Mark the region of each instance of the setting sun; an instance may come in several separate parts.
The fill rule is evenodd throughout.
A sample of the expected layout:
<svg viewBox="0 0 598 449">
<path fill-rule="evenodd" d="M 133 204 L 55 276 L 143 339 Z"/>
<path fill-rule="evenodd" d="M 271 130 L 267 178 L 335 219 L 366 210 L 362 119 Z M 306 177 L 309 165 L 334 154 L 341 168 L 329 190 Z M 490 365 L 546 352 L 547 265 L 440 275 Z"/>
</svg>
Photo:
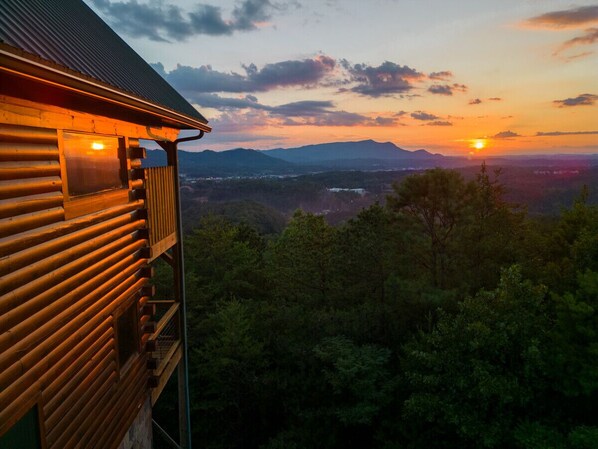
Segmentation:
<svg viewBox="0 0 598 449">
<path fill-rule="evenodd" d="M 486 147 L 486 141 L 482 139 L 478 139 L 473 142 L 473 146 L 476 150 L 480 150 Z"/>
</svg>

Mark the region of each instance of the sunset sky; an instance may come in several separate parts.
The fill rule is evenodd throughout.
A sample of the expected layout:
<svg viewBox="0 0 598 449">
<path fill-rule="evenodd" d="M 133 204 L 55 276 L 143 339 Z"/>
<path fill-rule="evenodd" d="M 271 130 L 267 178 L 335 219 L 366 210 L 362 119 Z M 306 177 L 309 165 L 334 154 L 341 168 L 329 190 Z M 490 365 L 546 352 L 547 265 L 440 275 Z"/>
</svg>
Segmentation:
<svg viewBox="0 0 598 449">
<path fill-rule="evenodd" d="M 531 0 L 208 0 L 198 1 L 85 0 L 105 21 L 209 119 L 214 132 L 186 149 L 274 148 L 326 142 L 369 139 L 392 142 L 408 150 L 424 149 L 449 155 L 533 153 L 598 153 L 598 3 L 589 1 Z"/>
</svg>

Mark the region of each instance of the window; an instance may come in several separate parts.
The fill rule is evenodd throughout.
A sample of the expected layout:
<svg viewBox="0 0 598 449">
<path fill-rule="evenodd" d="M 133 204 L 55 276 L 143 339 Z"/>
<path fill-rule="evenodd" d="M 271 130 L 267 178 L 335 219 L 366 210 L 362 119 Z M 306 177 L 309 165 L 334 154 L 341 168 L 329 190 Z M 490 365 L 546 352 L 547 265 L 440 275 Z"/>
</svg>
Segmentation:
<svg viewBox="0 0 598 449">
<path fill-rule="evenodd" d="M 15 449 L 41 449 L 39 424 L 38 417 L 37 406 L 30 410 L 13 426 L 4 435 L 0 436 L 0 448 Z"/>
<path fill-rule="evenodd" d="M 118 137 L 76 133 L 63 132 L 63 144 L 69 197 L 74 197 L 129 187 L 126 175 L 126 164 L 123 145 Z"/>
<path fill-rule="evenodd" d="M 136 302 L 134 302 L 118 316 L 117 321 L 118 360 L 121 369 L 126 365 L 133 355 L 137 353 L 138 349 L 138 335 L 137 306 Z"/>
</svg>

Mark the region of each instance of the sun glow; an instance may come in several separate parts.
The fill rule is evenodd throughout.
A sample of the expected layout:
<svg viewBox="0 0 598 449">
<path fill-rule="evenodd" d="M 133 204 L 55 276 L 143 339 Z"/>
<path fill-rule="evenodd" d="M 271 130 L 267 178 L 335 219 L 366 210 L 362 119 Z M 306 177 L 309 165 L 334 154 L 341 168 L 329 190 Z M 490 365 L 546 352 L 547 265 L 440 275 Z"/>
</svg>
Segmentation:
<svg viewBox="0 0 598 449">
<path fill-rule="evenodd" d="M 486 141 L 483 139 L 476 139 L 473 143 L 473 148 L 477 149 L 475 150 L 480 150 L 486 147 Z"/>
<path fill-rule="evenodd" d="M 104 144 L 100 142 L 93 142 L 91 146 L 92 149 L 97 151 L 104 150 Z"/>
</svg>

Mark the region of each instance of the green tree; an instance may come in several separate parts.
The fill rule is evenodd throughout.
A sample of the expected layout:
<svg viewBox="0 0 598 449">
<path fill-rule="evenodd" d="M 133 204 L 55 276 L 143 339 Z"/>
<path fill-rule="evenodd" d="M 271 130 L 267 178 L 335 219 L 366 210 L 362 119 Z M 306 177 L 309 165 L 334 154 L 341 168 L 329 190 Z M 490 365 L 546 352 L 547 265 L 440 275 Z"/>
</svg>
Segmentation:
<svg viewBox="0 0 598 449">
<path fill-rule="evenodd" d="M 459 239 L 458 233 L 470 217 L 470 211 L 475 195 L 474 186 L 465 182 L 460 174 L 456 171 L 437 168 L 407 177 L 402 183 L 393 185 L 394 193 L 386 199 L 388 207 L 399 215 L 399 219 L 408 228 L 411 254 L 415 262 L 424 268 L 434 286 L 444 288 L 449 286 L 449 281 L 454 275 L 457 264 Z"/>
<path fill-rule="evenodd" d="M 497 290 L 490 292 L 480 292 L 476 297 L 464 300 L 456 317 L 442 313 L 435 329 L 430 334 L 422 334 L 419 339 L 405 346 L 405 376 L 410 393 L 405 402 L 405 416 L 414 422 L 427 423 L 437 430 L 430 438 L 458 438 L 460 447 L 508 447 L 513 445 L 513 433 L 518 423 L 528 417 L 534 417 L 536 397 L 544 386 L 545 355 L 547 335 L 550 325 L 544 306 L 545 289 L 521 280 L 520 269 L 513 267 L 504 272 Z"/>
<path fill-rule="evenodd" d="M 322 216 L 318 216 L 298 210 L 283 233 L 270 248 L 269 267 L 278 296 L 303 300 L 310 298 L 320 301 L 327 301 L 337 286 L 334 271 L 334 256 L 336 240 L 336 230 L 327 224 Z"/>
<path fill-rule="evenodd" d="M 568 396 L 588 396 L 598 391 L 598 273 L 588 270 L 578 275 L 579 287 L 575 293 L 568 292 L 562 295 L 554 295 L 556 310 L 556 321 L 557 325 L 554 334 L 555 346 L 551 352 L 553 356 L 553 362 L 552 367 L 557 371 L 559 388 Z"/>
<path fill-rule="evenodd" d="M 215 312 L 208 315 L 201 326 L 205 336 L 192 350 L 191 359 L 192 403 L 195 436 L 202 447 L 214 448 L 245 447 L 256 447 L 259 436 L 260 414 L 257 406 L 262 390 L 261 377 L 266 364 L 263 345 L 256 337 L 255 324 L 247 305 L 237 300 L 221 302 Z"/>
<path fill-rule="evenodd" d="M 526 267 L 527 271 L 556 292 L 575 291 L 577 280 L 577 274 L 587 269 L 598 272 L 598 206 L 588 204 L 589 189 L 585 186 L 581 194 L 570 209 L 563 211 L 556 226 L 544 232 L 545 238 L 540 243 L 527 251 L 533 255 L 527 258 L 531 261 Z"/>
<path fill-rule="evenodd" d="M 400 236 L 392 222 L 392 217 L 388 211 L 377 203 L 362 211 L 339 230 L 338 248 L 334 256 L 336 266 L 339 268 L 344 299 L 354 302 L 367 300 L 384 301 L 386 295 L 385 286 L 388 277 L 396 270 L 398 261 L 402 253 Z"/>
<path fill-rule="evenodd" d="M 341 423 L 346 426 L 355 425 L 372 424 L 373 419 L 379 414 L 382 408 L 390 402 L 394 384 L 388 365 L 391 354 L 390 350 L 372 345 L 357 346 L 347 338 L 338 336 L 324 339 L 314 350 L 318 359 L 324 363 L 323 374 L 326 381 L 332 390 L 333 400 L 332 412 Z"/>
<path fill-rule="evenodd" d="M 234 297 L 239 298 L 248 298 L 260 295 L 265 291 L 261 250 L 262 252 L 264 244 L 258 234 L 246 225 L 233 225 L 221 217 L 213 216 L 207 216 L 201 219 L 200 224 L 185 240 L 185 254 L 186 280 L 189 302 L 192 306 L 203 307 L 209 306 L 215 300 Z"/>
<path fill-rule="evenodd" d="M 505 188 L 500 181 L 501 169 L 494 169 L 492 178 L 485 163 L 483 163 L 473 183 L 473 195 L 469 210 L 471 217 L 463 234 L 460 247 L 463 251 L 467 262 L 464 270 L 467 274 L 467 282 L 470 286 L 470 292 L 475 292 L 481 288 L 495 288 L 499 278 L 501 268 L 520 261 L 520 248 L 522 244 L 524 233 L 524 213 L 514 205 L 504 201 Z"/>
</svg>

